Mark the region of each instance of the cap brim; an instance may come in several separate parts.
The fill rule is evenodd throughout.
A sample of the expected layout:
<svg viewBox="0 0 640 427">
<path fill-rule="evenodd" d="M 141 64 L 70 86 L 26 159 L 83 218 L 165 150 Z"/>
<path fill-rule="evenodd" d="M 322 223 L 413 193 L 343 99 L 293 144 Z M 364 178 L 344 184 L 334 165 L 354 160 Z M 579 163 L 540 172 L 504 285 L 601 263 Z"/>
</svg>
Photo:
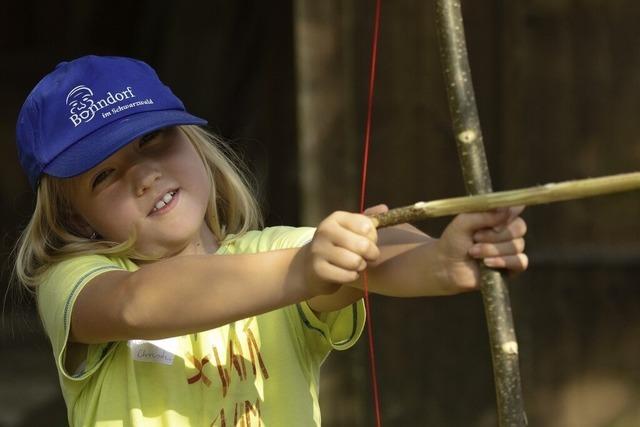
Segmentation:
<svg viewBox="0 0 640 427">
<path fill-rule="evenodd" d="M 180 110 L 164 110 L 143 112 L 127 116 L 120 120 L 110 123 L 81 139 L 54 158 L 43 170 L 45 174 L 61 178 L 67 178 L 79 175 L 94 167 L 123 147 L 137 138 L 156 130 L 170 126 L 183 125 L 206 125 L 207 121 Z"/>
</svg>

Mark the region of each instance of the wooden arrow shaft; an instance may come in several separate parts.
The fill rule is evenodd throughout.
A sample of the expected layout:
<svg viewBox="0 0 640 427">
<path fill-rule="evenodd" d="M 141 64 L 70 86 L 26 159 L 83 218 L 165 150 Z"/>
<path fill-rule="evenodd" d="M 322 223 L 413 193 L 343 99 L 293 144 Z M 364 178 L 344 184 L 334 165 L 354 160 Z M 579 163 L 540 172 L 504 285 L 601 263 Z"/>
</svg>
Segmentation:
<svg viewBox="0 0 640 427">
<path fill-rule="evenodd" d="M 412 205 L 396 208 L 382 214 L 374 215 L 373 219 L 377 227 L 380 228 L 408 222 L 415 222 L 431 218 L 454 215 L 462 213 L 486 211 L 498 208 L 517 206 L 529 206 L 598 196 L 640 189 L 640 172 L 631 173 L 554 183 L 521 189 L 437 200 L 426 202 L 418 202 Z"/>
</svg>

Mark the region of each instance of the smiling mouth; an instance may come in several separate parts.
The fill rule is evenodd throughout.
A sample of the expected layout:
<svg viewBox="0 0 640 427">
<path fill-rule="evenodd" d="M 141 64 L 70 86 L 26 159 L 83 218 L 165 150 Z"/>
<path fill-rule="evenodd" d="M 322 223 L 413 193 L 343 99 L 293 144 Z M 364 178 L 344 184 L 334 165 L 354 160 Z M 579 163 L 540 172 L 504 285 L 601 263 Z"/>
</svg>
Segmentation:
<svg viewBox="0 0 640 427">
<path fill-rule="evenodd" d="M 179 190 L 174 190 L 168 192 L 158 201 L 156 203 L 150 214 L 154 214 L 155 213 L 163 210 L 168 205 L 170 205 L 178 191 Z"/>
</svg>

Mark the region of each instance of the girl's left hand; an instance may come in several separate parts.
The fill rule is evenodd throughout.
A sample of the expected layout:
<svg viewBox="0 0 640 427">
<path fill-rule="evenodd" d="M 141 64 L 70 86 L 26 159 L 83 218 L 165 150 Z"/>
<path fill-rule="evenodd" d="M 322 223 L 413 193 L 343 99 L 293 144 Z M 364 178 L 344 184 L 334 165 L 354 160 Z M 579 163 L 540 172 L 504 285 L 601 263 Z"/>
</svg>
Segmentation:
<svg viewBox="0 0 640 427">
<path fill-rule="evenodd" d="M 525 243 L 524 236 L 527 230 L 525 221 L 519 216 L 525 207 L 513 207 L 480 213 L 460 214 L 447 226 L 438 242 L 438 253 L 445 269 L 445 274 L 453 288 L 460 291 L 477 289 L 480 283 L 479 269 L 476 260 L 482 260 L 487 267 L 506 270 L 512 273 L 518 273 L 527 269 L 528 259 L 524 253 Z"/>
</svg>

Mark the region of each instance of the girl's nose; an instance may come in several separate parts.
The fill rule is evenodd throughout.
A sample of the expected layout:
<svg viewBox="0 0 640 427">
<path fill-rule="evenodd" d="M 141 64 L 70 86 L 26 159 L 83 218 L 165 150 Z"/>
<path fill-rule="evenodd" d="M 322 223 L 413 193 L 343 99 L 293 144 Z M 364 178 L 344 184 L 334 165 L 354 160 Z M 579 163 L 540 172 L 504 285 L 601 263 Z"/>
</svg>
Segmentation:
<svg viewBox="0 0 640 427">
<path fill-rule="evenodd" d="M 151 162 L 141 162 L 136 164 L 131 168 L 130 173 L 132 177 L 132 182 L 134 186 L 135 194 L 139 197 L 145 194 L 147 190 L 153 186 L 155 181 L 159 179 L 162 176 L 158 168 Z"/>
</svg>

